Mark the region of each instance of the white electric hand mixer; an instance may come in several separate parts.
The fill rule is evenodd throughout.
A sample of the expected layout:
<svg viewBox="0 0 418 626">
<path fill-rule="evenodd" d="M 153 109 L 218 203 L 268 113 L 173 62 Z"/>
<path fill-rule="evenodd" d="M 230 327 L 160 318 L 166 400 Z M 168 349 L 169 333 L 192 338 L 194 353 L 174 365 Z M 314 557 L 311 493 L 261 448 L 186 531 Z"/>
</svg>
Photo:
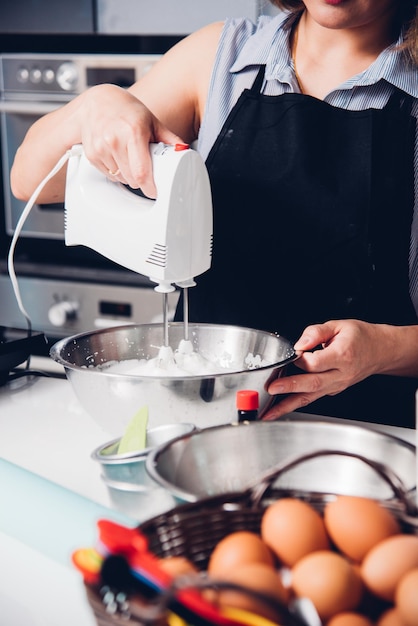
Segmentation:
<svg viewBox="0 0 418 626">
<path fill-rule="evenodd" d="M 207 169 L 199 153 L 182 144 L 176 145 L 150 144 L 154 178 L 157 190 L 157 199 L 153 200 L 133 193 L 130 189 L 118 182 L 111 181 L 94 167 L 82 153 L 69 159 L 68 164 L 65 200 L 65 245 L 85 245 L 120 265 L 146 276 L 158 285 L 154 289 L 164 294 L 163 312 L 165 333 L 164 344 L 160 351 L 160 359 L 162 363 L 171 358 L 168 344 L 167 293 L 173 291 L 176 285 L 184 289 L 184 345 L 178 349 L 186 354 L 192 349 L 188 340 L 188 287 L 195 285 L 194 278 L 208 270 L 211 264 L 213 235 L 211 191 Z"/>
</svg>

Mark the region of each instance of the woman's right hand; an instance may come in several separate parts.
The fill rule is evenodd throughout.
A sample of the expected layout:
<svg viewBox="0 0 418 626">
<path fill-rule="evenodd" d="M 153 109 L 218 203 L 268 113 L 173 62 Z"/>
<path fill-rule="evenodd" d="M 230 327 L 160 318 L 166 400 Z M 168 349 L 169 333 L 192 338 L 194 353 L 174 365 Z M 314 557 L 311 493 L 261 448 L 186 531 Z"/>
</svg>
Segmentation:
<svg viewBox="0 0 418 626">
<path fill-rule="evenodd" d="M 64 106 L 38 119 L 29 130 L 24 141 L 17 151 L 11 172 L 10 182 L 13 194 L 20 200 L 27 201 L 37 186 L 49 173 L 58 161 L 73 145 L 82 144 L 86 156 L 101 172 L 112 180 L 122 182 L 134 188 L 141 188 L 147 196 L 156 197 L 156 192 L 148 143 L 162 141 L 168 143 L 182 142 L 181 138 L 166 128 L 148 108 L 130 91 L 111 84 L 102 84 L 89 89 Z M 57 202 L 64 201 L 66 168 L 62 168 L 49 182 L 38 196 L 38 202 Z"/>
<path fill-rule="evenodd" d="M 86 157 L 105 175 L 112 180 L 117 180 L 134 188 L 140 188 L 148 197 L 156 197 L 156 192 L 148 143 L 161 141 L 169 144 L 180 143 L 184 141 L 164 126 L 151 112 L 148 108 L 129 91 L 113 85 L 106 84 L 93 87 L 84 94 L 83 103 L 78 114 L 80 126 L 80 136 Z"/>
</svg>

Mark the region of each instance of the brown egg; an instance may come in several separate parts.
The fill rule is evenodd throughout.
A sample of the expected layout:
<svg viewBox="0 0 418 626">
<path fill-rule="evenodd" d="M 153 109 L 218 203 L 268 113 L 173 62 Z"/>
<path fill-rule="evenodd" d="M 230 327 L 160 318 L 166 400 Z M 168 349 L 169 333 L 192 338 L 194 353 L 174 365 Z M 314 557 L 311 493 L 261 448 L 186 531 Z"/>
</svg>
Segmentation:
<svg viewBox="0 0 418 626">
<path fill-rule="evenodd" d="M 406 626 L 417 626 L 418 622 L 418 568 L 414 568 L 402 576 L 396 588 L 395 597 L 395 603 L 398 611 Z"/>
<path fill-rule="evenodd" d="M 326 624 L 326 626 L 373 626 L 373 622 L 367 617 L 359 613 L 353 612 L 344 612 L 334 616 Z"/>
<path fill-rule="evenodd" d="M 192 562 L 188 559 L 184 557 L 180 556 L 172 556 L 159 559 L 159 564 L 162 569 L 169 574 L 175 578 L 182 575 L 197 574 L 198 570 Z"/>
<path fill-rule="evenodd" d="M 395 607 L 391 607 L 384 612 L 379 618 L 375 626 L 406 626 L 400 615 L 399 610 Z"/>
<path fill-rule="evenodd" d="M 318 551 L 309 554 L 298 561 L 292 570 L 291 586 L 297 596 L 309 598 L 313 603 L 321 619 L 326 620 L 339 613 L 357 609 L 362 598 L 363 586 L 360 578 L 351 563 L 343 556 L 331 551 Z"/>
<path fill-rule="evenodd" d="M 216 580 L 232 583 L 268 596 L 282 605 L 287 604 L 289 597 L 289 591 L 284 587 L 279 574 L 275 569 L 264 563 L 252 563 L 243 564 L 238 568 L 226 571 L 223 575 L 219 575 Z M 264 602 L 255 598 L 247 593 L 228 589 L 216 591 L 216 596 L 212 596 L 212 600 L 219 606 L 231 607 L 243 609 L 254 613 L 260 615 L 277 623 L 277 612 Z"/>
<path fill-rule="evenodd" d="M 215 577 L 223 574 L 231 569 L 235 569 L 246 563 L 258 562 L 263 563 L 271 567 L 274 567 L 274 558 L 272 552 L 257 534 L 249 531 L 238 531 L 228 535 L 217 544 L 210 557 L 208 565 L 208 572 Z"/>
<path fill-rule="evenodd" d="M 400 527 L 397 521 L 390 511 L 386 509 L 376 501 L 371 499 L 353 496 L 338 496 L 335 500 L 327 504 L 324 511 L 324 520 L 326 529 L 331 539 L 339 550 L 353 560 L 360 562 L 371 548 L 387 537 L 400 533 Z"/>
<path fill-rule="evenodd" d="M 388 538 L 382 541 L 369 551 L 363 561 L 361 568 L 361 575 L 364 582 L 371 592 L 380 598 L 392 602 L 394 601 L 396 587 L 402 576 L 412 569 L 418 567 L 418 536 L 404 534 L 400 534 Z"/>
<path fill-rule="evenodd" d="M 282 563 L 291 567 L 304 556 L 316 550 L 329 550 L 330 544 L 322 517 L 314 508 L 304 501 L 291 498 L 283 498 L 270 505 L 263 514 L 261 525 L 261 535 L 263 540 L 273 551 Z"/>
</svg>

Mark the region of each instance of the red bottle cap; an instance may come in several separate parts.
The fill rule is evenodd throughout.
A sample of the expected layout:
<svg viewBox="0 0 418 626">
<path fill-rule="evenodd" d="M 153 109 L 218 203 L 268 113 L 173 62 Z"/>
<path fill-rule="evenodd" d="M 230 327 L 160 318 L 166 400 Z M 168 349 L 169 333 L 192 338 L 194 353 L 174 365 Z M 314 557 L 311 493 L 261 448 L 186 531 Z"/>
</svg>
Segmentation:
<svg viewBox="0 0 418 626">
<path fill-rule="evenodd" d="M 259 395 L 257 391 L 251 390 L 239 390 L 236 395 L 236 405 L 238 410 L 244 410 L 248 411 L 257 410 L 259 407 Z"/>
<path fill-rule="evenodd" d="M 174 151 L 181 151 L 188 150 L 190 146 L 189 144 L 177 143 L 176 143 L 174 147 Z"/>
</svg>

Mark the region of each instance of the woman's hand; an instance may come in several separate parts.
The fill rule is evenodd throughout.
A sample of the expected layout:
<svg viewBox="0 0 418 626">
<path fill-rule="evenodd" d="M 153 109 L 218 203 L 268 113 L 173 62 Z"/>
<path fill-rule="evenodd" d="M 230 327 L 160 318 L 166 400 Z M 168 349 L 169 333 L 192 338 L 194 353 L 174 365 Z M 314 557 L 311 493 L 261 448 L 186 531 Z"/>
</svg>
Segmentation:
<svg viewBox="0 0 418 626">
<path fill-rule="evenodd" d="M 169 144 L 182 143 L 182 139 L 162 125 L 159 121 L 144 104 L 128 91 L 114 85 L 107 84 L 94 87 L 84 94 L 83 112 L 80 117 L 81 139 L 86 156 L 100 171 L 111 179 L 127 184 L 134 188 L 140 188 L 147 196 L 155 197 L 156 193 L 149 150 L 149 143 L 162 141 Z"/>
<path fill-rule="evenodd" d="M 101 172 L 112 180 L 122 182 L 136 188 L 141 188 L 149 197 L 156 197 L 156 192 L 149 149 L 149 142 L 179 143 L 183 140 L 172 132 L 134 95 L 129 91 L 115 85 L 105 84 L 92 87 L 64 106 L 38 120 L 32 125 L 17 152 L 11 172 L 11 184 L 14 195 L 18 198 L 26 201 L 36 187 L 69 148 L 76 144 L 82 144 L 87 157 Z M 65 190 L 65 169 L 63 168 L 48 184 L 37 198 L 39 202 L 54 202 L 63 201 Z"/>
<path fill-rule="evenodd" d="M 418 376 L 418 326 L 398 327 L 381 324 L 373 324 L 355 320 L 340 320 L 307 327 L 295 345 L 295 349 L 304 351 L 295 363 L 304 373 L 280 378 L 271 383 L 268 390 L 271 395 L 287 394 L 262 418 L 269 420 L 278 418 L 290 412 L 304 407 L 323 396 L 336 394 L 371 375 L 376 373 L 412 376 Z"/>
</svg>

